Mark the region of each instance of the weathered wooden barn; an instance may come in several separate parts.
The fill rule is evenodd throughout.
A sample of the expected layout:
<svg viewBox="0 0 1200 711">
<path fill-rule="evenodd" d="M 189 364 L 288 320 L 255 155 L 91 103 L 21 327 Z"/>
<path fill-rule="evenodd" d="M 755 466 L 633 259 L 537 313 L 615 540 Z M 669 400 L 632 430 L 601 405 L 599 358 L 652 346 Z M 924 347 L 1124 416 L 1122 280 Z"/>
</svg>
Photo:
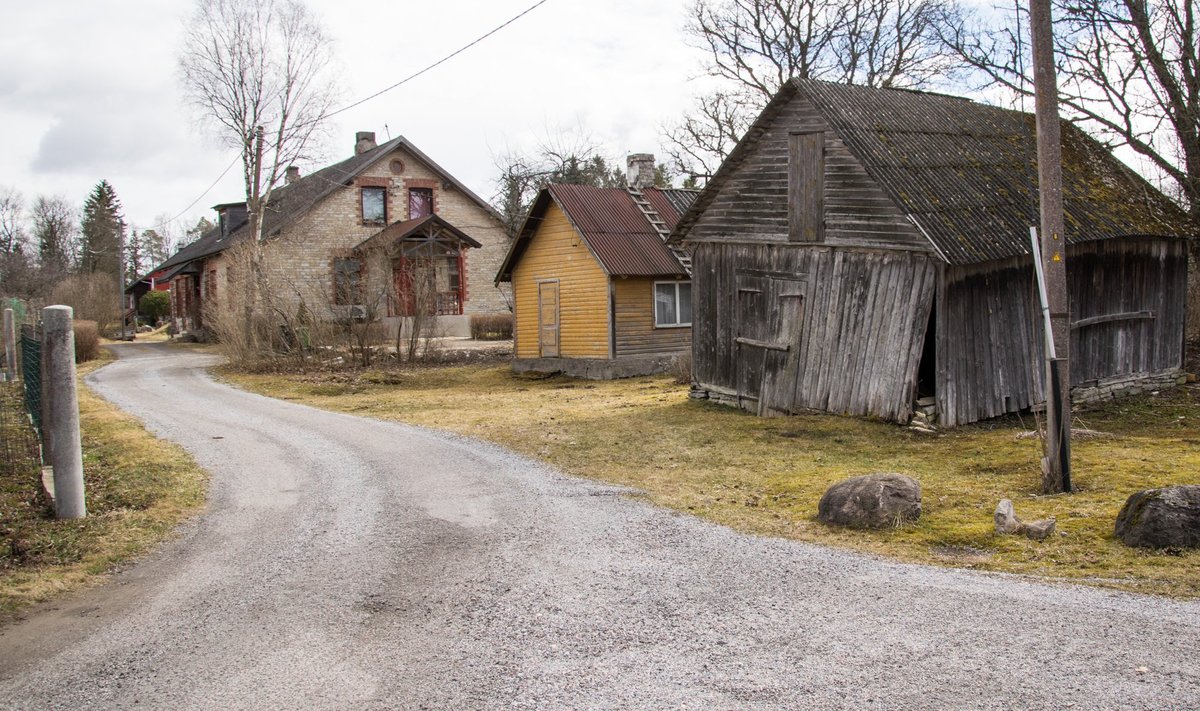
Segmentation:
<svg viewBox="0 0 1200 711">
<path fill-rule="evenodd" d="M 691 297 L 686 261 L 663 240 L 695 197 L 695 191 L 658 189 L 651 187 L 627 189 L 554 184 L 539 193 L 496 278 L 498 283 L 511 282 L 514 301 L 514 369 L 520 371 L 559 371 L 579 377 L 606 378 L 637 375 L 666 370 L 678 355 L 690 349 Z"/>
<path fill-rule="evenodd" d="M 819 410 L 908 422 L 919 397 L 934 397 L 941 423 L 952 426 L 1019 411 L 1044 401 L 1041 332 L 1029 242 L 1029 227 L 1038 223 L 1034 116 L 944 95 L 792 80 L 776 95 L 680 221 L 670 240 L 691 250 L 693 265 L 693 372 L 695 393 L 765 414 Z M 1062 124 L 1068 277 L 1071 306 L 1071 378 L 1076 398 L 1102 397 L 1124 388 L 1174 383 L 1183 365 L 1187 239 L 1194 229 L 1179 208 L 1072 124 Z"/>
</svg>

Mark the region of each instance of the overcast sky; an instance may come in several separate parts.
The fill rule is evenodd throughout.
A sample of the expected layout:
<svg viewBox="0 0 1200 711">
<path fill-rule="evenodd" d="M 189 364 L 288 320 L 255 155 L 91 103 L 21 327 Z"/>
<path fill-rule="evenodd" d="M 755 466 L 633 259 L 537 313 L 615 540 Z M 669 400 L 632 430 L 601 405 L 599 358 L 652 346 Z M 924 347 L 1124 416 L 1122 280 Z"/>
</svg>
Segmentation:
<svg viewBox="0 0 1200 711">
<path fill-rule="evenodd" d="M 492 197 L 495 157 L 507 149 L 529 148 L 551 133 L 584 129 L 617 158 L 631 152 L 660 153 L 660 126 L 681 114 L 696 88 L 692 79 L 702 73 L 703 56 L 683 42 L 685 0 L 550 0 L 521 20 L 415 81 L 334 118 L 322 166 L 351 155 L 355 130 L 374 130 L 381 141 L 402 134 L 484 198 Z M 124 205 L 127 221 L 139 227 L 149 226 L 159 214 L 179 214 L 212 183 L 234 156 L 218 144 L 183 100 L 177 72 L 177 47 L 193 0 L 111 0 L 107 2 L 0 0 L 5 38 L 0 51 L 0 186 L 15 186 L 29 199 L 38 194 L 59 194 L 80 205 L 101 177 L 112 183 Z M 334 39 L 345 103 L 376 92 L 451 52 L 527 8 L 535 0 L 460 0 L 371 2 L 307 0 Z M 180 220 L 192 225 L 211 205 L 242 198 L 237 167 Z"/>
</svg>

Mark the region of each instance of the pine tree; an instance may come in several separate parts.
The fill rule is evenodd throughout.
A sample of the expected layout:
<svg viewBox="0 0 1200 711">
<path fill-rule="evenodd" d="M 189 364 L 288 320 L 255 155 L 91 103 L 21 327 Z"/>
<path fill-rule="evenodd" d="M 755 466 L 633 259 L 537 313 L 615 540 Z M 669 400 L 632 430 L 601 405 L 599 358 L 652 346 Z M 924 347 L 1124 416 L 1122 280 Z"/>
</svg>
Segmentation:
<svg viewBox="0 0 1200 711">
<path fill-rule="evenodd" d="M 81 227 L 81 251 L 78 268 L 85 273 L 107 273 L 119 278 L 122 265 L 122 239 L 125 226 L 120 203 L 112 186 L 104 179 L 95 186 L 84 205 Z"/>
</svg>

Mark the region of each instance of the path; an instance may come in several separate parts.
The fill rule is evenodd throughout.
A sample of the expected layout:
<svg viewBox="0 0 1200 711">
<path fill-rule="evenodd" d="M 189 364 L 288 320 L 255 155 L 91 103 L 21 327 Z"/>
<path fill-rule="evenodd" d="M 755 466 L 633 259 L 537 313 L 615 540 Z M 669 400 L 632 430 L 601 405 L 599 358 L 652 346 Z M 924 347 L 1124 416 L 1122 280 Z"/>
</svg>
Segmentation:
<svg viewBox="0 0 1200 711">
<path fill-rule="evenodd" d="M 624 497 L 614 488 L 569 478 L 495 447 L 457 437 L 279 402 L 219 385 L 203 373 L 209 357 L 148 344 L 122 347 L 120 360 L 91 376 L 96 391 L 142 418 L 155 433 L 184 445 L 213 476 L 210 508 L 181 538 L 104 585 L 0 631 L 0 708 L 713 709 L 880 708 L 1200 708 L 1200 605 L 1001 576 L 889 563 L 820 547 L 742 535 Z"/>
</svg>

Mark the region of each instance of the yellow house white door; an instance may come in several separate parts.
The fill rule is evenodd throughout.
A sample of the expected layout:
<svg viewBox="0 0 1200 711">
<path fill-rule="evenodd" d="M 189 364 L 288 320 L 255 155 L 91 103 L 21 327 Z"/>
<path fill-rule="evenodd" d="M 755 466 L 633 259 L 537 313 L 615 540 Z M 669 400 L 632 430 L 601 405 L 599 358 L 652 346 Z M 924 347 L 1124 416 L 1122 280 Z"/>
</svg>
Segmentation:
<svg viewBox="0 0 1200 711">
<path fill-rule="evenodd" d="M 544 357 L 559 357 L 559 283 L 555 281 L 539 282 L 538 289 L 539 356 Z"/>
</svg>

